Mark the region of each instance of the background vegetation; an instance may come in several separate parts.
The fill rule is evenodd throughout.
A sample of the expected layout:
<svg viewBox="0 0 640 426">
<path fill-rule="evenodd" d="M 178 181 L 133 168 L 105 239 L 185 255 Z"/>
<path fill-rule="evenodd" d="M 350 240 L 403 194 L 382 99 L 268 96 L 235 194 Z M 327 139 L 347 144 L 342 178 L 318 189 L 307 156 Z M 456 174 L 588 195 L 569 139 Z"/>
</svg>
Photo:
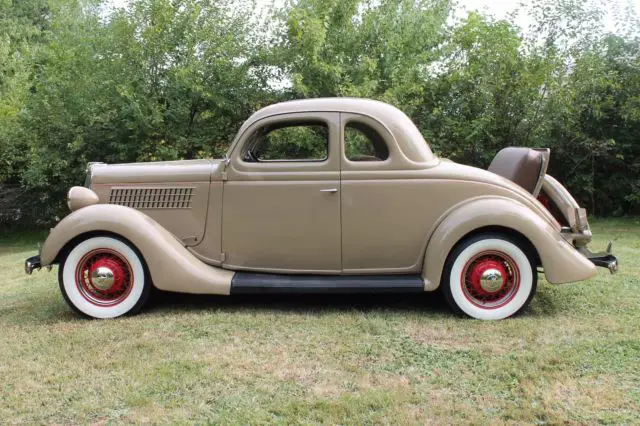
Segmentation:
<svg viewBox="0 0 640 426">
<path fill-rule="evenodd" d="M 82 182 L 87 161 L 121 162 L 221 156 L 243 120 L 260 107 L 285 99 L 325 96 L 358 96 L 384 100 L 406 111 L 438 153 L 464 163 L 486 167 L 497 150 L 508 144 L 552 148 L 551 174 L 563 181 L 592 214 L 617 215 L 640 212 L 640 26 L 633 7 L 617 11 L 615 32 L 604 28 L 602 16 L 612 8 L 607 2 L 574 0 L 534 0 L 525 8 L 532 21 L 531 28 L 517 28 L 514 19 L 498 20 L 475 12 L 461 18 L 452 0 L 299 0 L 260 16 L 249 0 L 132 0 L 126 9 L 110 10 L 98 0 L 0 0 L 0 184 L 22 187 L 1 205 L 0 224 L 31 220 L 47 221 L 60 214 L 66 188 Z"/>
</svg>

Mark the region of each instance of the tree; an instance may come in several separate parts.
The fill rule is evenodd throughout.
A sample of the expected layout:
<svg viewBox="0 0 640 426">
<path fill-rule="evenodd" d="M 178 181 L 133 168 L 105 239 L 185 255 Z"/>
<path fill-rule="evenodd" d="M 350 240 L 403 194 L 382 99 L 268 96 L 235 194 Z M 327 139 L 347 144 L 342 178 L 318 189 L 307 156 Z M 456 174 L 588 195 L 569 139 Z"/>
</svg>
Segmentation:
<svg viewBox="0 0 640 426">
<path fill-rule="evenodd" d="M 286 12 L 286 30 L 278 47 L 285 74 L 291 78 L 294 97 L 348 96 L 374 98 L 400 106 L 409 114 L 420 105 L 429 66 L 439 57 L 439 46 L 446 37 L 446 21 L 449 14 L 450 2 L 446 0 L 421 1 L 391 0 L 376 2 L 351 0 L 336 1 L 302 0 Z"/>
<path fill-rule="evenodd" d="M 117 11 L 105 21 L 99 11 L 99 4 L 85 1 L 62 3 L 54 13 L 51 26 L 55 36 L 37 56 L 36 61 L 41 65 L 33 80 L 33 86 L 20 125 L 29 148 L 28 162 L 22 174 L 23 184 L 45 196 L 47 203 L 58 205 L 54 200 L 63 201 L 65 188 L 82 182 L 87 161 L 126 162 L 220 156 L 246 116 L 269 97 L 264 81 L 251 65 L 252 48 L 248 41 L 250 32 L 245 18 L 249 5 L 233 1 L 143 0 L 137 2 L 129 9 Z"/>
<path fill-rule="evenodd" d="M 511 145 L 552 148 L 550 172 L 564 182 L 581 203 L 598 215 L 640 212 L 640 145 L 637 138 L 640 128 L 640 42 L 636 12 L 617 10 L 617 34 L 608 34 L 601 22 L 611 6 L 604 0 L 534 0 L 525 8 L 535 23 L 522 31 L 511 18 L 500 20 L 474 12 L 462 19 L 452 19 L 455 4 L 449 0 L 295 0 L 276 10 L 260 24 L 252 0 L 132 0 L 126 9 L 105 10 L 102 0 L 0 0 L 0 183 L 21 184 L 39 204 L 36 216 L 49 220 L 61 212 L 66 188 L 82 182 L 87 161 L 124 162 L 221 156 L 241 124 L 255 109 L 283 99 L 328 96 L 353 96 L 379 99 L 399 107 L 412 118 L 437 153 L 460 162 L 485 168 L 500 148 Z"/>
<path fill-rule="evenodd" d="M 6 181 L 15 182 L 19 181 L 19 173 L 25 167 L 24 156 L 25 146 L 17 136 L 19 127 L 18 116 L 25 106 L 31 85 L 31 80 L 33 75 L 32 58 L 46 38 L 46 32 L 48 28 L 48 3 L 43 0 L 27 0 L 16 2 L 9 0 L 0 0 L 0 182 Z"/>
</svg>

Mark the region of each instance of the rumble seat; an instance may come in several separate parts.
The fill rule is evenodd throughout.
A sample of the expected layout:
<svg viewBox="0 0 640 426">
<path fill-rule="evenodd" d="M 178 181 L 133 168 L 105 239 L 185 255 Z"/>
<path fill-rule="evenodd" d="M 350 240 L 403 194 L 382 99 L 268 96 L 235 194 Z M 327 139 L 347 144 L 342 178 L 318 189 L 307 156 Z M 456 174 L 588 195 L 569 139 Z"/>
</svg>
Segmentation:
<svg viewBox="0 0 640 426">
<path fill-rule="evenodd" d="M 514 182 L 533 194 L 537 196 L 535 192 L 539 191 L 538 184 L 546 171 L 548 161 L 549 149 L 539 150 L 523 147 L 507 147 L 498 152 L 490 164 L 488 171 L 499 175 Z"/>
</svg>

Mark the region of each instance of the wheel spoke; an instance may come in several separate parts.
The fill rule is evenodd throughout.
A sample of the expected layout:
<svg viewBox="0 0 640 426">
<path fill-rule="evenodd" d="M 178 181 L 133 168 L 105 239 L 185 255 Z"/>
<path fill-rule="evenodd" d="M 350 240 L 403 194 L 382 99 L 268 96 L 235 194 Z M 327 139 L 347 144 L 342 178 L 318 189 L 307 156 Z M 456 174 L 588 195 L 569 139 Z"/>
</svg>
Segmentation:
<svg viewBox="0 0 640 426">
<path fill-rule="evenodd" d="M 474 256 L 465 266 L 462 273 L 462 289 L 464 294 L 470 302 L 477 306 L 488 309 L 494 309 L 505 305 L 513 299 L 519 287 L 519 276 L 517 267 L 513 259 L 504 253 L 493 251 L 485 251 Z"/>
<path fill-rule="evenodd" d="M 83 297 L 93 304 L 101 306 L 114 306 L 126 299 L 131 289 L 133 280 L 133 275 L 131 267 L 124 257 L 118 253 L 110 249 L 96 249 L 86 254 L 78 264 L 76 275 L 77 286 Z"/>
</svg>

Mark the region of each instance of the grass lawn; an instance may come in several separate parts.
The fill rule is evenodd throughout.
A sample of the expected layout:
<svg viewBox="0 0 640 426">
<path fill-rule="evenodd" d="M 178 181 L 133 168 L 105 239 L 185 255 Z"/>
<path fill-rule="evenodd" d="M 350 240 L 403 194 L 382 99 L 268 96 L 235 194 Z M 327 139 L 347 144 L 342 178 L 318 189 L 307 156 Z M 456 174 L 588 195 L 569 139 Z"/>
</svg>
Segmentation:
<svg viewBox="0 0 640 426">
<path fill-rule="evenodd" d="M 529 310 L 520 318 L 488 323 L 451 316 L 437 295 L 356 297 L 210 297 L 160 294 L 141 315 L 115 320 L 83 320 L 71 312 L 58 291 L 56 268 L 50 273 L 44 270 L 27 277 L 23 271 L 23 259 L 36 253 L 36 242 L 46 234 L 0 236 L 0 422 L 7 423 L 245 423 L 451 423 L 640 423 L 640 220 L 593 221 L 594 248 L 602 249 L 611 237 L 622 268 L 616 277 L 603 270 L 590 282 L 554 286 L 542 281 Z"/>
</svg>

